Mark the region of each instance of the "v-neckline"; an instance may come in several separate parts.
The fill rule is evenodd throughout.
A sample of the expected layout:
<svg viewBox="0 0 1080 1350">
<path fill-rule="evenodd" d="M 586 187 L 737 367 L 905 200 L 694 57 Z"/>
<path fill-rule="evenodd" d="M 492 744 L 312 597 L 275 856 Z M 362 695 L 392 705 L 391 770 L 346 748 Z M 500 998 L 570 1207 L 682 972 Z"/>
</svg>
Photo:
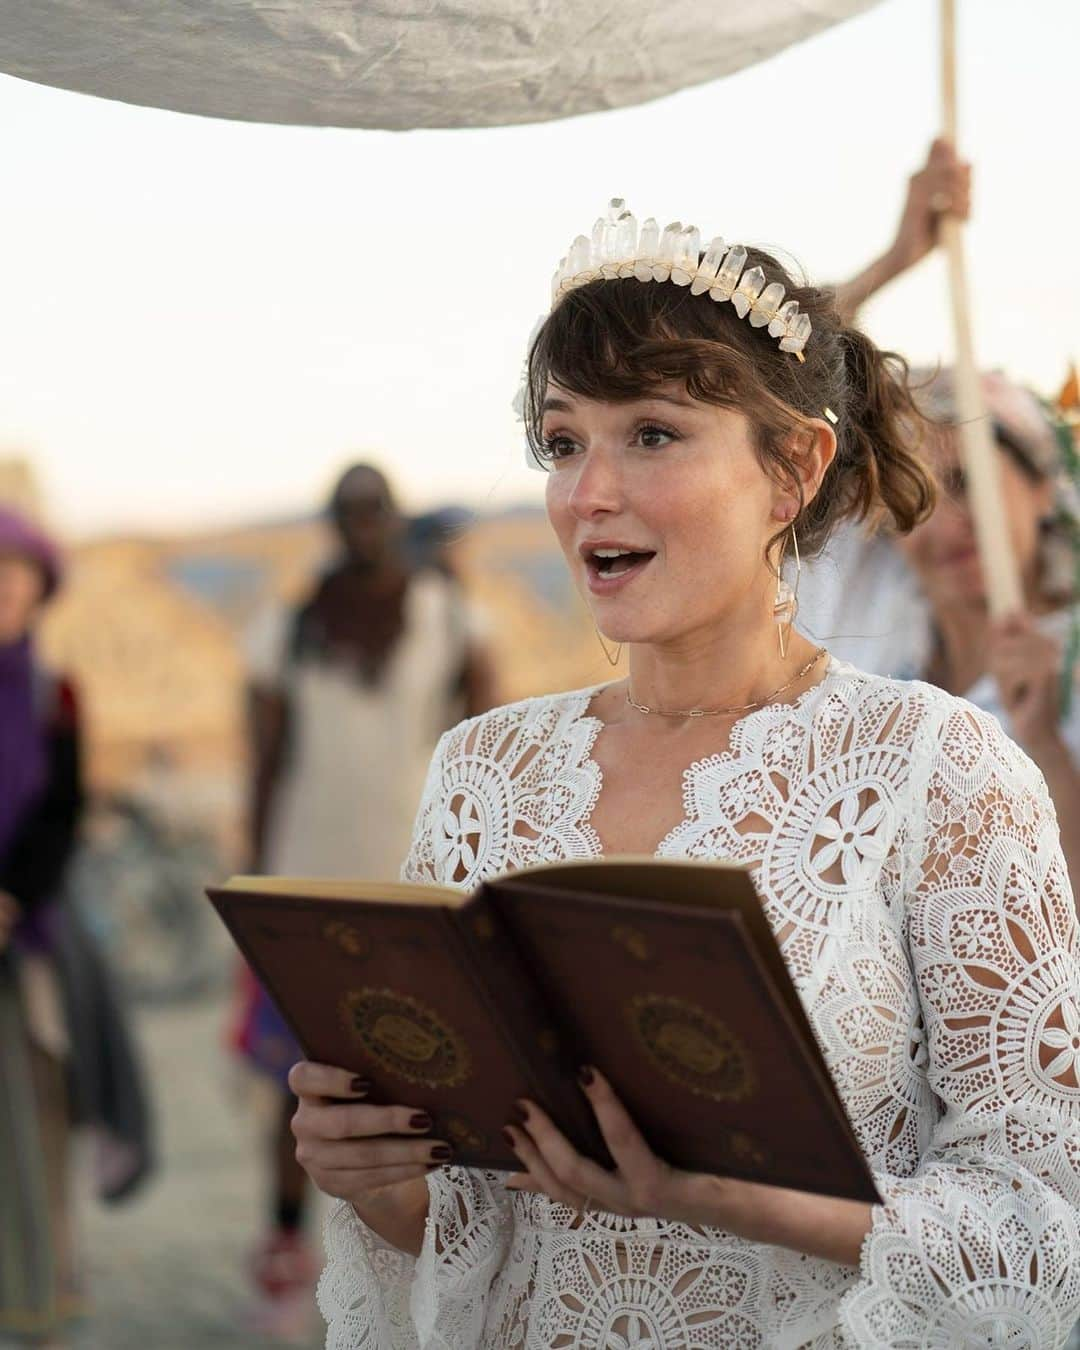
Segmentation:
<svg viewBox="0 0 1080 1350">
<path fill-rule="evenodd" d="M 822 678 L 810 686 L 789 703 L 773 702 L 749 711 L 731 724 L 725 749 L 691 761 L 682 771 L 680 777 L 683 813 L 647 856 L 657 859 L 665 858 L 671 842 L 684 831 L 691 819 L 686 807 L 689 794 L 687 790 L 693 774 L 710 762 L 732 761 L 736 758 L 745 727 L 767 715 L 775 716 L 781 710 L 794 715 L 843 670 L 844 664 L 829 654 Z M 587 811 L 576 824 L 589 839 L 593 849 L 592 857 L 598 860 L 614 855 L 607 851 L 592 821 L 604 789 L 605 774 L 594 754 L 596 743 L 608 724 L 590 709 L 598 696 L 619 681 L 608 681 L 577 691 L 579 705 L 571 724 L 587 725 L 589 733 L 584 739 L 579 767 L 593 777 L 595 785 Z"/>
</svg>

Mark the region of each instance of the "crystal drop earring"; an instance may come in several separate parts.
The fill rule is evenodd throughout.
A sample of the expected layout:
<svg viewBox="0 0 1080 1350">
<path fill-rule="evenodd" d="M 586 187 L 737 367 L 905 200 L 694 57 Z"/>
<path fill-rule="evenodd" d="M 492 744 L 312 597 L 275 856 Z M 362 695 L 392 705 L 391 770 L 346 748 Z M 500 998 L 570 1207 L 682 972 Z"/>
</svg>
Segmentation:
<svg viewBox="0 0 1080 1350">
<path fill-rule="evenodd" d="M 786 539 L 782 545 L 777 567 L 777 584 L 773 612 L 774 620 L 777 625 L 777 631 L 780 657 L 785 660 L 791 631 L 798 609 L 798 594 L 801 575 L 801 563 L 796 532 L 793 524 L 789 527 L 795 565 L 795 583 L 793 588 L 784 578 L 782 572 L 786 550 Z"/>
</svg>

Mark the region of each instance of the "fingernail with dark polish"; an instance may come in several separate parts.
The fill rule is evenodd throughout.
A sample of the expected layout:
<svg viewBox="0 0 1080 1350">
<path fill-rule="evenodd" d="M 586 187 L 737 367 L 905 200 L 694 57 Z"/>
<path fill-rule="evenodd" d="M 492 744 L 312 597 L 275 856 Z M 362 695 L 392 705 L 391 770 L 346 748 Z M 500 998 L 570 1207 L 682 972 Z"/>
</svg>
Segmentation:
<svg viewBox="0 0 1080 1350">
<path fill-rule="evenodd" d="M 519 1123 L 526 1123 L 529 1118 L 529 1108 L 527 1103 L 522 1100 L 519 1100 L 514 1103 L 514 1119 Z"/>
<path fill-rule="evenodd" d="M 448 1145 L 444 1144 L 440 1144 L 433 1147 L 430 1155 L 433 1160 L 440 1161 L 447 1161 L 451 1159 L 453 1155 L 453 1149 Z"/>
<path fill-rule="evenodd" d="M 360 1095 L 366 1094 L 371 1089 L 371 1081 L 362 1077 L 355 1077 L 351 1080 L 350 1087 L 350 1091 L 355 1094 Z"/>
<path fill-rule="evenodd" d="M 433 1123 L 432 1118 L 427 1112 L 418 1112 L 411 1116 L 409 1120 L 409 1127 L 416 1130 L 431 1130 Z"/>
<path fill-rule="evenodd" d="M 590 1066 L 586 1065 L 579 1068 L 578 1075 L 578 1080 L 581 1085 L 585 1087 L 591 1086 L 595 1078 L 594 1070 Z"/>
<path fill-rule="evenodd" d="M 512 1132 L 507 1126 L 502 1129 L 502 1136 L 509 1147 L 516 1150 L 515 1138 Z"/>
</svg>

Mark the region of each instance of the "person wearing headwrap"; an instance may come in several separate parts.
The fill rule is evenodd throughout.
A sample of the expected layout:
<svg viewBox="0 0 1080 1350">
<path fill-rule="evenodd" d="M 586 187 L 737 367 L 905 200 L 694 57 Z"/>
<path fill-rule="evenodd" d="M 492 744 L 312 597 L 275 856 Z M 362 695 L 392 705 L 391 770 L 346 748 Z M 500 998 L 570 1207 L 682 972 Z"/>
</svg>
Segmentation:
<svg viewBox="0 0 1080 1350">
<path fill-rule="evenodd" d="M 79 704 L 73 684 L 39 663 L 33 634 L 42 609 L 58 589 L 61 573 L 58 549 L 44 533 L 16 511 L 0 508 L 0 1333 L 58 1347 L 65 1325 L 83 1309 L 69 1193 L 73 1130 L 80 1129 L 91 1146 L 85 1153 L 98 1199 L 111 1204 L 131 1196 L 151 1172 L 153 1160 L 151 1113 L 136 1049 L 121 1000 L 93 936 L 68 890 L 84 799 L 81 765 Z"/>
<path fill-rule="evenodd" d="M 443 550 L 442 515 L 408 523 L 385 476 L 373 466 L 357 463 L 341 474 L 327 507 L 337 555 L 294 611 L 275 606 L 259 615 L 248 635 L 253 783 L 250 826 L 253 870 L 290 875 L 396 877 L 433 747 L 441 733 L 461 717 L 484 711 L 493 701 L 491 669 L 474 620 Z M 306 1178 L 294 1158 L 290 1121 L 296 1103 L 285 1087 L 285 1075 L 301 1053 L 268 997 L 247 972 L 232 1042 L 248 1060 L 282 1089 L 282 1107 L 271 1151 L 274 1194 L 271 1230 L 254 1258 L 260 1301 L 254 1320 L 263 1333 L 291 1335 L 310 1309 L 315 1266 L 301 1234 Z"/>
<path fill-rule="evenodd" d="M 35 658 L 33 628 L 39 612 L 60 584 L 58 551 L 44 533 L 17 512 L 0 506 L 0 1197 L 0 1332 L 42 1341 L 53 1337 L 66 1319 L 75 1282 L 67 1191 L 70 1105 L 65 1075 L 68 1041 L 60 997 L 49 959 L 57 941 L 57 888 L 74 849 L 81 802 L 76 703 L 70 685 L 48 681 Z"/>
</svg>

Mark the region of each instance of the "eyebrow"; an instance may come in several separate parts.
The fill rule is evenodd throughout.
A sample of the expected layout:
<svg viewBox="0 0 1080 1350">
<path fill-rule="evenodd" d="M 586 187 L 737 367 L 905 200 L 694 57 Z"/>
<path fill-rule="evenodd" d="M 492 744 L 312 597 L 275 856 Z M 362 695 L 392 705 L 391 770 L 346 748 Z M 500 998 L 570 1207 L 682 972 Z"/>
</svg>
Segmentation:
<svg viewBox="0 0 1080 1350">
<path fill-rule="evenodd" d="M 688 409 L 694 406 L 693 401 L 687 397 L 659 393 L 625 401 L 629 402 L 661 402 Z M 541 413 L 554 412 L 573 412 L 573 405 L 565 399 L 550 396 L 544 399 L 541 409 Z"/>
</svg>

